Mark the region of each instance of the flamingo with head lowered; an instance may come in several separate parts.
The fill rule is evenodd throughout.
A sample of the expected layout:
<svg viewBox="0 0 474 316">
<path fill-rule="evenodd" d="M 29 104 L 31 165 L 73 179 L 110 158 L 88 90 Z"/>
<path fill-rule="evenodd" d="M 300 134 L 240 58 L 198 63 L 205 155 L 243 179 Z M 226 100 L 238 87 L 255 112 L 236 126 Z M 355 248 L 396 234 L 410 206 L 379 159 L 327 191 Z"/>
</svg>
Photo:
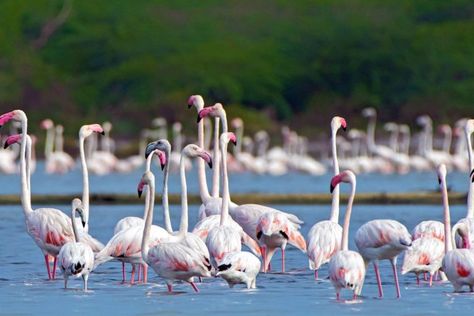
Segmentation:
<svg viewBox="0 0 474 316">
<path fill-rule="evenodd" d="M 354 172 L 347 170 L 333 177 L 331 181 L 331 193 L 337 185 L 342 182 L 350 183 L 352 187 L 345 215 L 341 244 L 341 249 L 332 256 L 329 262 L 329 273 L 331 281 L 336 290 L 336 294 L 338 301 L 340 298 L 340 290 L 343 288 L 348 288 L 353 290 L 354 292 L 353 298 L 356 299 L 359 294 L 361 293 L 364 282 L 366 270 L 364 261 L 361 255 L 357 252 L 348 250 L 348 240 L 350 220 L 353 202 L 355 197 L 356 183 L 356 178 Z"/>
</svg>

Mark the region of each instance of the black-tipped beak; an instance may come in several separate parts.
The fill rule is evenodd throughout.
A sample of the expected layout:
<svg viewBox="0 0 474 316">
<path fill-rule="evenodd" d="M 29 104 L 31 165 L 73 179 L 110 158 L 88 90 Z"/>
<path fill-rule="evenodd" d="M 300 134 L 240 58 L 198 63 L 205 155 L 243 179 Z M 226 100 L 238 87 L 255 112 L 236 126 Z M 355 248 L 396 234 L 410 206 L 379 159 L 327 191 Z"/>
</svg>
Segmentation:
<svg viewBox="0 0 474 316">
<path fill-rule="evenodd" d="M 86 225 L 86 222 L 82 220 L 81 222 L 83 226 L 84 229 Z"/>
<path fill-rule="evenodd" d="M 149 155 L 153 152 L 155 148 L 154 147 L 154 143 L 149 143 L 151 144 L 148 144 L 145 150 L 145 159 L 147 159 Z"/>
<path fill-rule="evenodd" d="M 470 173 L 470 177 L 473 177 L 474 172 L 474 168 Z"/>
<path fill-rule="evenodd" d="M 438 182 L 440 186 L 441 184 L 441 180 L 438 176 Z"/>
<path fill-rule="evenodd" d="M 188 104 L 188 108 L 189 110 L 192 106 L 192 104 Z"/>
<path fill-rule="evenodd" d="M 211 159 L 208 163 L 210 169 L 212 169 L 213 164 Z"/>
<path fill-rule="evenodd" d="M 256 235 L 257 239 L 260 239 L 262 235 L 262 231 L 258 231 Z"/>
<path fill-rule="evenodd" d="M 343 131 L 346 131 L 347 127 L 342 127 Z"/>
<path fill-rule="evenodd" d="M 141 198 L 142 192 L 142 190 L 137 190 L 138 196 L 140 198 Z"/>
<path fill-rule="evenodd" d="M 336 187 L 331 184 L 330 187 L 330 193 L 334 193 L 333 192 L 335 188 Z"/>
<path fill-rule="evenodd" d="M 6 141 L 3 147 L 5 149 L 7 149 L 9 146 L 7 142 Z"/>
<path fill-rule="evenodd" d="M 236 146 L 237 145 L 237 141 L 232 141 L 233 145 Z"/>
<path fill-rule="evenodd" d="M 105 134 L 105 132 L 103 131 L 99 133 L 104 136 Z"/>
<path fill-rule="evenodd" d="M 197 123 L 199 123 L 201 121 L 202 117 L 198 114 L 197 119 Z"/>
<path fill-rule="evenodd" d="M 161 170 L 163 171 L 165 167 L 165 164 L 161 164 Z"/>
</svg>

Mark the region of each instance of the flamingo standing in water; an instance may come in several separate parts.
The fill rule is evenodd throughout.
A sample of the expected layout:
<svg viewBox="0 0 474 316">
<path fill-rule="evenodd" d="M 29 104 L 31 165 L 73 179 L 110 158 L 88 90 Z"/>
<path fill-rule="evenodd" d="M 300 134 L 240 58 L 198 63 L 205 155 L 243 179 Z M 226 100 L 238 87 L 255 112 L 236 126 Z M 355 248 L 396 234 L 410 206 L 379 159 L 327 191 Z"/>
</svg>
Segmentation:
<svg viewBox="0 0 474 316">
<path fill-rule="evenodd" d="M 397 298 L 401 298 L 396 265 L 398 255 L 403 251 L 409 248 L 412 243 L 412 238 L 405 226 L 397 221 L 385 219 L 379 219 L 370 221 L 361 226 L 356 232 L 355 241 L 356 245 L 367 266 L 372 260 L 374 266 L 379 292 L 379 297 L 383 297 L 383 293 L 378 263 L 379 260 L 390 260 L 393 271 L 396 290 Z"/>
<path fill-rule="evenodd" d="M 236 144 L 236 136 L 232 133 L 223 133 L 220 138 L 220 146 L 222 162 L 223 180 L 222 210 L 220 217 L 220 226 L 214 227 L 210 230 L 206 239 L 206 244 L 209 250 L 214 267 L 218 267 L 221 263 L 222 259 L 229 253 L 237 252 L 241 252 L 241 243 L 240 232 L 232 226 L 228 224 L 229 210 L 229 203 L 230 199 L 229 194 L 229 188 L 227 170 L 227 147 L 229 140 Z"/>
<path fill-rule="evenodd" d="M 338 224 L 339 216 L 339 186 L 336 186 L 333 193 L 330 219 L 316 223 L 310 230 L 307 237 L 308 243 L 309 268 L 314 271 L 315 280 L 318 278 L 318 270 L 323 264 L 328 263 L 330 259 L 340 248 L 342 232 L 342 227 Z M 337 157 L 336 138 L 337 130 L 342 127 L 345 130 L 347 126 L 345 119 L 336 115 L 331 122 L 331 144 L 333 160 L 334 175 L 339 174 L 339 166 Z"/>
<path fill-rule="evenodd" d="M 64 244 L 59 253 L 58 258 L 62 272 L 63 270 L 64 280 L 64 287 L 67 288 L 68 277 L 71 276 L 78 277 L 82 277 L 84 284 L 83 288 L 85 292 L 89 289 L 87 285 L 90 271 L 91 272 L 94 265 L 94 256 L 92 248 L 87 244 L 81 242 L 80 235 L 77 227 L 76 214 L 80 214 L 80 220 L 84 228 L 86 223 L 82 204 L 81 200 L 75 198 L 72 202 L 72 218 L 71 216 L 75 240 Z"/>
<path fill-rule="evenodd" d="M 445 255 L 442 262 L 442 268 L 448 279 L 452 284 L 455 292 L 460 292 L 463 286 L 465 285 L 469 286 L 470 291 L 473 292 L 474 284 L 474 253 L 469 249 L 453 249 L 453 241 L 451 236 L 450 215 L 449 205 L 446 181 L 446 166 L 443 164 L 438 167 L 438 177 L 441 186 L 444 210 L 445 223 Z"/>
<path fill-rule="evenodd" d="M 333 177 L 331 181 L 331 192 L 335 189 L 340 182 L 346 182 L 351 184 L 351 191 L 345 215 L 341 244 L 341 250 L 337 251 L 331 258 L 329 262 L 329 271 L 330 279 L 336 290 L 337 301 L 340 299 L 340 290 L 343 288 L 351 288 L 354 292 L 353 298 L 356 299 L 359 294 L 361 293 L 364 282 L 366 270 L 364 261 L 361 255 L 357 252 L 348 250 L 348 240 L 350 220 L 356 187 L 356 179 L 355 174 L 351 171 L 347 170 Z"/>
<path fill-rule="evenodd" d="M 45 262 L 49 279 L 54 279 L 55 275 L 57 258 L 61 247 L 66 243 L 73 240 L 73 232 L 70 218 L 58 209 L 50 208 L 41 208 L 33 210 L 31 206 L 31 194 L 28 165 L 31 163 L 25 160 L 31 156 L 31 146 L 27 146 L 28 141 L 27 128 L 27 115 L 21 110 L 14 110 L 0 116 L 0 127 L 10 121 L 17 121 L 21 123 L 21 128 L 22 132 L 21 137 L 15 136 L 11 136 L 17 141 L 21 141 L 20 158 L 21 188 L 22 186 L 21 200 L 24 213 L 27 231 L 44 254 Z M 84 232 L 82 239 L 89 244 L 90 235 Z M 52 272 L 49 263 L 49 256 L 54 257 L 53 267 Z M 8 145 L 13 142 L 7 140 Z"/>
<path fill-rule="evenodd" d="M 201 157 L 212 167 L 211 156 L 197 145 L 191 144 L 183 148 L 180 166 L 181 188 L 181 200 L 182 204 L 180 229 L 177 235 L 169 238 L 167 242 L 161 243 L 155 246 L 150 246 L 148 242 L 153 214 L 153 208 L 149 208 L 147 214 L 143 231 L 142 246 L 142 257 L 145 262 L 152 267 L 157 274 L 167 280 L 168 291 L 172 292 L 172 284 L 173 280 L 182 280 L 190 283 L 195 291 L 199 291 L 193 280 L 193 276 L 202 277 L 209 277 L 211 268 L 209 262 L 209 258 L 204 258 L 200 252 L 188 246 L 185 240 L 188 234 L 187 229 L 188 218 L 187 189 L 185 173 L 184 156 L 190 158 Z M 146 172 L 143 176 L 139 186 L 148 185 L 149 192 L 154 192 L 154 175 L 150 172 Z"/>
<path fill-rule="evenodd" d="M 120 231 L 112 237 L 103 250 L 98 253 L 95 258 L 95 266 L 102 264 L 115 258 L 123 262 L 132 264 L 132 272 L 130 280 L 130 284 L 134 284 L 134 278 L 136 269 L 136 265 L 142 265 L 143 269 L 143 282 L 147 283 L 147 267 L 145 263 L 142 259 L 141 252 L 142 240 L 143 224 L 139 224 Z M 147 243 L 154 245 L 168 239 L 170 235 L 166 230 L 153 224 L 150 229 Z M 145 207 L 146 211 L 144 216 L 146 217 L 146 215 L 149 210 L 154 208 L 154 192 L 150 188 L 147 192 Z M 122 273 L 122 283 L 125 279 L 125 273 L 123 268 Z M 157 155 L 165 155 L 161 152 L 156 152 Z M 140 196 L 143 188 L 139 188 L 139 194 Z"/>
</svg>

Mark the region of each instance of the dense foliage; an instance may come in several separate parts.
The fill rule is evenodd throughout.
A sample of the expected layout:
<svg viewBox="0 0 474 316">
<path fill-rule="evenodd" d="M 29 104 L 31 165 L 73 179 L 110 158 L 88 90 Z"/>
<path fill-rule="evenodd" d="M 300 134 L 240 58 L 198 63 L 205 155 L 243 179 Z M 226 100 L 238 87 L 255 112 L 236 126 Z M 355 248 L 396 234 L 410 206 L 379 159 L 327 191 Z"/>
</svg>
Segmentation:
<svg viewBox="0 0 474 316">
<path fill-rule="evenodd" d="M 0 108 L 9 109 L 12 104 L 20 104 L 27 109 L 32 117 L 38 119 L 46 115 L 78 125 L 86 118 L 98 117 L 120 122 L 119 131 L 125 132 L 135 130 L 138 122 L 148 122 L 151 115 L 163 115 L 172 120 L 186 120 L 185 101 L 190 94 L 201 93 L 209 103 L 217 101 L 236 107 L 233 111 L 249 116 L 255 122 L 277 119 L 298 123 L 323 122 L 336 111 L 349 114 L 367 105 L 383 108 L 381 115 L 387 119 L 410 120 L 419 113 L 428 112 L 440 118 L 453 118 L 473 112 L 474 70 L 474 2 L 470 0 L 437 1 L 431 0 L 353 0 L 331 1 L 324 0 L 272 1 L 253 0 L 223 1 L 208 0 L 194 1 L 161 1 L 139 0 L 129 1 L 3 0 L 0 5 Z M 54 27 L 54 20 L 69 3 L 72 7 L 63 24 Z M 48 23 L 53 25 L 53 32 L 48 33 Z M 40 43 L 43 32 L 48 36 Z"/>
</svg>

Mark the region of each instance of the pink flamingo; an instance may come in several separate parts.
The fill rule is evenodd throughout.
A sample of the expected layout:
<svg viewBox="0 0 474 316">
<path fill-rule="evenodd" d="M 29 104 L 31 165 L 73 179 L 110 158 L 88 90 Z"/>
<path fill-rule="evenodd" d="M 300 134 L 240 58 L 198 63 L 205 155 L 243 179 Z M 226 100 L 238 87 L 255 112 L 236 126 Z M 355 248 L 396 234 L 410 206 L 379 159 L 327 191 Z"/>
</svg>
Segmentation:
<svg viewBox="0 0 474 316">
<path fill-rule="evenodd" d="M 361 255 L 357 252 L 348 250 L 348 240 L 350 220 L 353 202 L 355 197 L 356 183 L 356 179 L 355 174 L 351 171 L 347 170 L 333 177 L 331 181 L 331 193 L 335 189 L 340 182 L 351 183 L 351 191 L 345 215 L 343 231 L 342 234 L 341 249 L 332 256 L 329 262 L 329 271 L 330 279 L 336 291 L 337 300 L 340 300 L 340 290 L 343 288 L 348 288 L 352 289 L 354 293 L 353 297 L 355 300 L 360 293 L 361 293 L 364 282 L 366 270 L 364 261 Z"/>
<path fill-rule="evenodd" d="M 453 249 L 453 241 L 451 236 L 450 215 L 449 205 L 446 181 L 446 166 L 442 163 L 438 168 L 438 177 L 441 186 L 444 210 L 445 223 L 445 255 L 442 262 L 442 268 L 448 279 L 452 284 L 455 292 L 460 292 L 463 286 L 465 285 L 469 286 L 470 291 L 473 292 L 474 282 L 474 253 L 469 249 Z"/>
<path fill-rule="evenodd" d="M 331 213 L 330 219 L 316 223 L 310 230 L 307 237 L 308 243 L 309 268 L 314 271 L 315 280 L 318 278 L 318 269 L 324 264 L 328 263 L 331 257 L 340 249 L 340 245 L 342 234 L 342 227 L 338 224 L 339 216 L 339 188 L 337 185 L 333 191 Z M 347 126 L 345 119 L 336 115 L 331 122 L 331 144 L 333 160 L 334 174 L 335 175 L 339 174 L 339 166 L 337 157 L 336 138 L 337 130 L 342 127 L 345 130 Z"/>
<path fill-rule="evenodd" d="M 383 297 L 383 293 L 378 265 L 378 260 L 390 260 L 392 266 L 396 288 L 397 298 L 401 298 L 396 265 L 398 255 L 403 251 L 407 249 L 411 246 L 412 242 L 411 236 L 405 226 L 397 221 L 384 219 L 370 221 L 361 226 L 356 233 L 355 240 L 356 245 L 367 266 L 372 260 L 374 266 L 379 292 L 379 297 Z"/>
<path fill-rule="evenodd" d="M 180 166 L 182 211 L 181 216 L 181 223 L 179 231 L 177 235 L 172 237 L 166 242 L 151 247 L 148 242 L 153 214 L 153 208 L 149 208 L 147 214 L 143 231 L 142 248 L 142 257 L 145 262 L 152 267 L 157 274 L 167 280 L 168 291 L 172 292 L 172 284 L 173 280 L 182 280 L 188 282 L 197 293 L 199 291 L 193 281 L 193 276 L 202 277 L 209 277 L 211 268 L 209 264 L 209 259 L 202 256 L 200 252 L 186 245 L 187 229 L 188 216 L 187 197 L 187 190 L 184 161 L 181 159 Z M 183 149 L 182 156 L 193 157 L 200 157 L 212 166 L 212 161 L 210 155 L 198 146 L 191 143 Z M 142 176 L 141 185 L 149 185 L 149 191 L 154 192 L 154 177 L 151 172 L 147 172 Z"/>
</svg>

